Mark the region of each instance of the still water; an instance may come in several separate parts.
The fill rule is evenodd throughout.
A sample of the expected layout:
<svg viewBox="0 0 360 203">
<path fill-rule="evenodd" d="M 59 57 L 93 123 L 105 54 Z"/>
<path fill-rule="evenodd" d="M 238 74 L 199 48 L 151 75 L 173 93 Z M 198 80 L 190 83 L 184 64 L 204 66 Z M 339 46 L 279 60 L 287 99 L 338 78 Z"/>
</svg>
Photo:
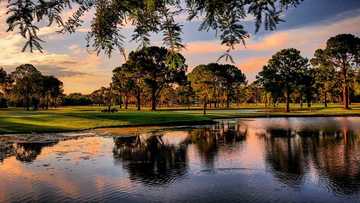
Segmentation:
<svg viewBox="0 0 360 203">
<path fill-rule="evenodd" d="M 218 202 L 360 202 L 360 118 L 272 118 L 223 120 L 214 125 L 170 128 L 116 129 L 106 129 L 89 132 L 48 135 L 0 136 L 0 202 L 26 202 L 30 201 L 47 202 Z"/>
</svg>

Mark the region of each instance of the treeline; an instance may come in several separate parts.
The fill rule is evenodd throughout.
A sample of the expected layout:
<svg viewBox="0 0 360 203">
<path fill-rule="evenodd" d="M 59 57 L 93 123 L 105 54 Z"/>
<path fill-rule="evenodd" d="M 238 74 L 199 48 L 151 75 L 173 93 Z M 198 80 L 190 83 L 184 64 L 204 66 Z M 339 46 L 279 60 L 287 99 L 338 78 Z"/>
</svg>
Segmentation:
<svg viewBox="0 0 360 203">
<path fill-rule="evenodd" d="M 330 103 L 342 103 L 347 109 L 352 102 L 360 102 L 360 74 L 358 70 L 360 62 L 360 38 L 350 34 L 342 34 L 328 39 L 325 49 L 318 49 L 310 60 L 302 56 L 299 50 L 292 48 L 282 50 L 274 54 L 257 76 L 255 81 L 249 84 L 245 76 L 239 68 L 233 65 L 213 63 L 205 65 L 198 65 L 187 74 L 188 68 L 182 55 L 162 47 L 146 47 L 130 53 L 125 63 L 113 70 L 112 81 L 108 87 L 102 87 L 88 95 L 77 93 L 63 95 L 62 82 L 52 76 L 44 76 L 34 67 L 28 64 L 20 66 L 13 72 L 8 75 L 4 70 L 0 70 L 1 100 L 2 106 L 11 105 L 36 109 L 59 105 L 94 105 L 107 106 L 106 111 L 113 111 L 113 105 L 126 109 L 134 105 L 139 111 L 144 107 L 150 107 L 153 111 L 160 107 L 202 107 L 205 113 L 208 108 L 230 108 L 243 103 L 261 103 L 268 107 L 286 103 L 286 111 L 290 111 L 290 103 L 298 103 L 301 107 L 305 104 L 310 107 L 314 103 L 323 103 L 325 108 Z M 169 62 L 169 56 L 173 57 Z"/>
<path fill-rule="evenodd" d="M 246 85 L 246 78 L 239 68 L 232 65 L 226 65 L 214 63 L 206 65 L 199 65 L 190 73 L 186 75 L 187 67 L 185 63 L 185 58 L 180 54 L 175 55 L 165 48 L 161 47 L 145 47 L 140 50 L 130 53 L 126 62 L 113 70 L 112 82 L 107 88 L 103 87 L 89 95 L 89 96 L 95 104 L 108 106 L 109 112 L 114 104 L 118 105 L 122 108 L 126 109 L 131 105 L 135 105 L 138 111 L 145 106 L 149 106 L 152 110 L 156 110 L 159 105 L 168 107 L 181 106 L 198 106 L 203 104 L 217 107 L 229 107 L 234 100 L 240 101 L 241 95 Z M 168 57 L 171 53 L 177 63 L 168 63 Z"/>
<path fill-rule="evenodd" d="M 256 81 L 247 85 L 246 77 L 237 67 L 227 64 L 212 63 L 195 67 L 189 74 L 185 74 L 187 68 L 184 57 L 180 53 L 176 55 L 175 63 L 168 63 L 166 55 L 172 54 L 168 49 L 156 47 L 146 47 L 140 50 L 130 53 L 126 63 L 114 69 L 112 82 L 108 88 L 102 88 L 89 95 L 96 104 L 108 105 L 110 110 L 111 104 L 118 104 L 127 110 L 129 104 L 136 105 L 138 110 L 143 106 L 151 106 L 152 110 L 156 110 L 157 105 L 168 106 L 184 105 L 189 106 L 202 106 L 205 114 L 207 108 L 230 108 L 231 104 L 250 103 L 263 103 L 267 106 L 276 106 L 280 103 L 286 103 L 286 111 L 290 112 L 290 103 L 298 103 L 302 107 L 304 103 L 310 107 L 313 102 L 323 103 L 326 108 L 329 102 L 344 104 L 344 108 L 349 108 L 350 102 L 359 100 L 360 90 L 360 74 L 357 69 L 360 63 L 360 38 L 350 34 L 343 34 L 330 38 L 327 42 L 325 48 L 316 50 L 313 58 L 309 60 L 301 55 L 300 51 L 293 48 L 285 49 L 274 54 L 258 75 Z"/>
<path fill-rule="evenodd" d="M 44 109 L 48 109 L 50 106 L 55 107 L 60 104 L 62 104 L 61 99 L 63 95 L 63 84 L 60 80 L 53 76 L 44 75 L 39 71 L 31 64 L 25 64 L 18 66 L 12 73 L 8 73 L 2 68 L 0 68 L 0 107 L 3 108 L 10 106 L 24 107 L 28 110 L 33 109 L 35 110 L 40 108 Z"/>
<path fill-rule="evenodd" d="M 322 102 L 326 108 L 329 101 L 334 102 L 342 103 L 347 110 L 352 100 L 359 96 L 360 92 L 359 86 L 360 76 L 358 69 L 360 64 L 360 38 L 350 34 L 342 34 L 331 38 L 327 42 L 325 48 L 316 50 L 313 59 L 309 60 L 300 55 L 300 51 L 293 49 L 284 49 L 273 55 L 272 57 L 264 67 L 262 71 L 258 74 L 256 84 L 263 89 L 262 93 L 263 99 L 267 104 L 270 100 L 274 105 L 281 101 L 285 101 L 286 105 L 286 112 L 290 111 L 289 103 L 296 102 L 302 104 L 304 100 L 310 107 L 312 102 Z"/>
</svg>

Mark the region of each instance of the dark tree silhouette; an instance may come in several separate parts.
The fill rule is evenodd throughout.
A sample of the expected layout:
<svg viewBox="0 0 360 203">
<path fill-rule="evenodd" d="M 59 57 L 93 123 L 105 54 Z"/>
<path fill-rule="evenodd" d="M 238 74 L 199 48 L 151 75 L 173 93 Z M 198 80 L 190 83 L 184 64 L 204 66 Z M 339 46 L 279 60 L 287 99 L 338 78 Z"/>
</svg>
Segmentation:
<svg viewBox="0 0 360 203">
<path fill-rule="evenodd" d="M 42 40 L 37 36 L 39 29 L 37 26 L 38 22 L 48 21 L 49 25 L 58 24 L 60 31 L 65 32 L 73 33 L 84 23 L 82 17 L 87 13 L 91 11 L 95 11 L 91 23 L 91 29 L 87 37 L 89 47 L 93 47 L 98 53 L 103 49 L 106 54 L 110 54 L 115 48 L 124 51 L 123 47 L 124 37 L 121 32 L 126 23 L 130 23 L 135 26 L 134 34 L 132 35 L 132 39 L 139 42 L 146 47 L 149 43 L 150 33 L 162 33 L 164 43 L 174 53 L 183 47 L 181 40 L 182 25 L 175 21 L 175 17 L 181 15 L 187 15 L 188 22 L 201 16 L 202 22 L 199 29 L 204 31 L 215 30 L 221 40 L 221 44 L 228 46 L 228 51 L 234 49 L 237 44 L 243 43 L 249 36 L 243 25 L 247 16 L 255 16 L 255 20 L 256 31 L 258 31 L 263 23 L 266 30 L 271 30 L 275 29 L 277 24 L 283 20 L 280 17 L 284 11 L 299 4 L 303 0 L 268 0 L 264 1 L 252 0 L 239 1 L 237 0 L 203 0 L 199 1 L 189 0 L 182 1 L 176 0 L 124 0 L 120 1 L 114 0 L 64 0 L 50 1 L 34 0 L 30 1 L 16 0 L 8 0 L 8 6 L 9 16 L 7 20 L 8 27 L 8 31 L 13 31 L 18 28 L 23 37 L 27 39 L 24 50 L 28 48 L 31 50 L 36 49 L 42 50 L 41 44 Z M 62 14 L 67 10 L 74 7 L 74 5 L 79 7 L 69 19 L 63 19 Z M 230 57 L 226 53 L 223 57 Z M 168 58 L 173 59 L 172 54 Z"/>
<path fill-rule="evenodd" d="M 292 48 L 290 49 L 284 49 L 272 56 L 267 65 L 264 66 L 262 71 L 259 73 L 258 80 L 264 87 L 268 91 L 274 91 L 273 86 L 277 87 L 276 90 L 281 92 L 285 96 L 286 102 L 286 112 L 290 112 L 290 96 L 293 91 L 297 88 L 302 74 L 307 67 L 308 60 L 304 58 L 300 55 L 300 51 Z"/>
<path fill-rule="evenodd" d="M 349 74 L 352 69 L 359 67 L 360 61 L 360 38 L 357 37 L 351 34 L 341 34 L 331 38 L 327 42 L 326 47 L 323 51 L 318 50 L 316 54 L 315 59 L 313 62 L 315 65 L 322 64 L 328 64 L 340 70 L 342 78 L 343 94 L 343 100 L 344 108 L 347 109 L 349 108 L 349 85 L 351 78 L 349 78 Z"/>
</svg>

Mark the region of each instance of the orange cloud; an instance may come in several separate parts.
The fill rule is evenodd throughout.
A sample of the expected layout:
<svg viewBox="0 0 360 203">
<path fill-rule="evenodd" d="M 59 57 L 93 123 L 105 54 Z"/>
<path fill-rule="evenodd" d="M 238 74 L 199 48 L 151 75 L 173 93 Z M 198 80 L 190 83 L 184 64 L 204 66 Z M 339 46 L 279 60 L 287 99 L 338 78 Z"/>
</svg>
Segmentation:
<svg viewBox="0 0 360 203">
<path fill-rule="evenodd" d="M 238 66 L 243 72 L 248 73 L 258 73 L 266 63 L 267 63 L 268 59 L 267 57 L 252 57 L 254 58 L 249 58 L 242 60 Z"/>
<path fill-rule="evenodd" d="M 216 52 L 224 52 L 228 49 L 227 48 L 226 46 L 222 46 L 219 41 L 196 41 L 198 42 L 193 42 L 186 44 L 186 49 L 184 50 L 184 54 L 204 54 Z"/>
</svg>

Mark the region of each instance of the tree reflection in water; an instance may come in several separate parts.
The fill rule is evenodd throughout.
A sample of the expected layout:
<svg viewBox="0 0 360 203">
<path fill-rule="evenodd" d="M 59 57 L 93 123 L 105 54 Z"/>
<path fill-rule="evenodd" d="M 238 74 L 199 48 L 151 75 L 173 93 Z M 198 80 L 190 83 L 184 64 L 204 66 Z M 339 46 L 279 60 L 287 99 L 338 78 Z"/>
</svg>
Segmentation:
<svg viewBox="0 0 360 203">
<path fill-rule="evenodd" d="M 327 184 L 332 190 L 338 194 L 354 194 L 360 191 L 360 141 L 359 136 L 354 134 L 355 133 L 344 128 L 343 132 L 337 132 L 334 136 L 320 135 L 317 142 L 312 142 L 313 146 L 312 147 L 311 156 L 318 171 L 321 176 L 329 180 Z"/>
<path fill-rule="evenodd" d="M 35 160 L 36 160 L 37 156 L 41 154 L 42 149 L 47 146 L 52 146 L 58 143 L 56 142 L 41 142 L 39 143 L 19 143 L 15 145 L 15 153 L 16 159 L 22 162 L 31 162 Z"/>
<path fill-rule="evenodd" d="M 186 172 L 187 162 L 186 149 L 186 145 L 168 145 L 164 143 L 162 139 L 163 135 L 157 134 L 144 138 L 140 136 L 130 137 L 114 137 L 114 143 L 113 155 L 115 160 L 121 161 L 124 168 L 129 172 L 130 179 L 134 180 L 138 180 L 146 184 L 152 185 L 155 184 L 166 184 L 172 182 L 174 179 L 182 177 Z"/>
<path fill-rule="evenodd" d="M 190 131 L 190 136 L 187 143 L 195 145 L 198 151 L 200 157 L 202 161 L 208 169 L 213 169 L 214 165 L 215 159 L 218 155 L 219 150 L 223 148 L 228 148 L 232 145 L 243 142 L 246 138 L 247 132 L 247 128 L 243 129 L 239 122 L 229 122 L 223 121 L 210 127 L 206 127 L 197 129 Z"/>
<path fill-rule="evenodd" d="M 334 192 L 338 194 L 354 194 L 360 192 L 360 141 L 359 136 L 347 128 L 341 131 L 315 130 L 311 130 L 303 129 L 289 133 L 296 136 L 288 136 L 282 137 L 277 134 L 271 134 L 280 130 L 267 130 L 265 138 L 266 148 L 266 162 L 272 170 L 275 177 L 280 181 L 289 186 L 299 186 L 304 180 L 304 175 L 308 172 L 310 167 L 313 167 L 316 172 L 320 177 L 321 184 L 324 184 L 326 188 L 330 188 Z M 287 131 L 279 134 L 289 134 Z"/>
<path fill-rule="evenodd" d="M 240 126 L 237 124 L 221 123 L 210 127 L 190 130 L 186 138 L 179 143 L 175 144 L 168 144 L 163 141 L 164 134 L 139 135 L 132 137 L 114 137 L 114 143 L 113 156 L 116 161 L 119 161 L 128 172 L 131 179 L 139 181 L 149 185 L 158 184 L 165 184 L 170 183 L 176 179 L 182 178 L 187 173 L 188 163 L 187 150 L 190 145 L 195 145 L 207 165 L 212 165 L 220 146 L 235 144 L 242 141 L 245 139 L 246 132 L 240 130 Z"/>
<path fill-rule="evenodd" d="M 17 160 L 21 161 L 22 162 L 31 162 L 35 160 L 36 160 L 37 156 L 40 155 L 43 148 L 48 146 L 52 146 L 59 142 L 52 141 L 50 142 L 23 142 L 19 143 L 5 142 L 0 142 L 0 162 L 9 157 L 15 156 Z"/>
</svg>

